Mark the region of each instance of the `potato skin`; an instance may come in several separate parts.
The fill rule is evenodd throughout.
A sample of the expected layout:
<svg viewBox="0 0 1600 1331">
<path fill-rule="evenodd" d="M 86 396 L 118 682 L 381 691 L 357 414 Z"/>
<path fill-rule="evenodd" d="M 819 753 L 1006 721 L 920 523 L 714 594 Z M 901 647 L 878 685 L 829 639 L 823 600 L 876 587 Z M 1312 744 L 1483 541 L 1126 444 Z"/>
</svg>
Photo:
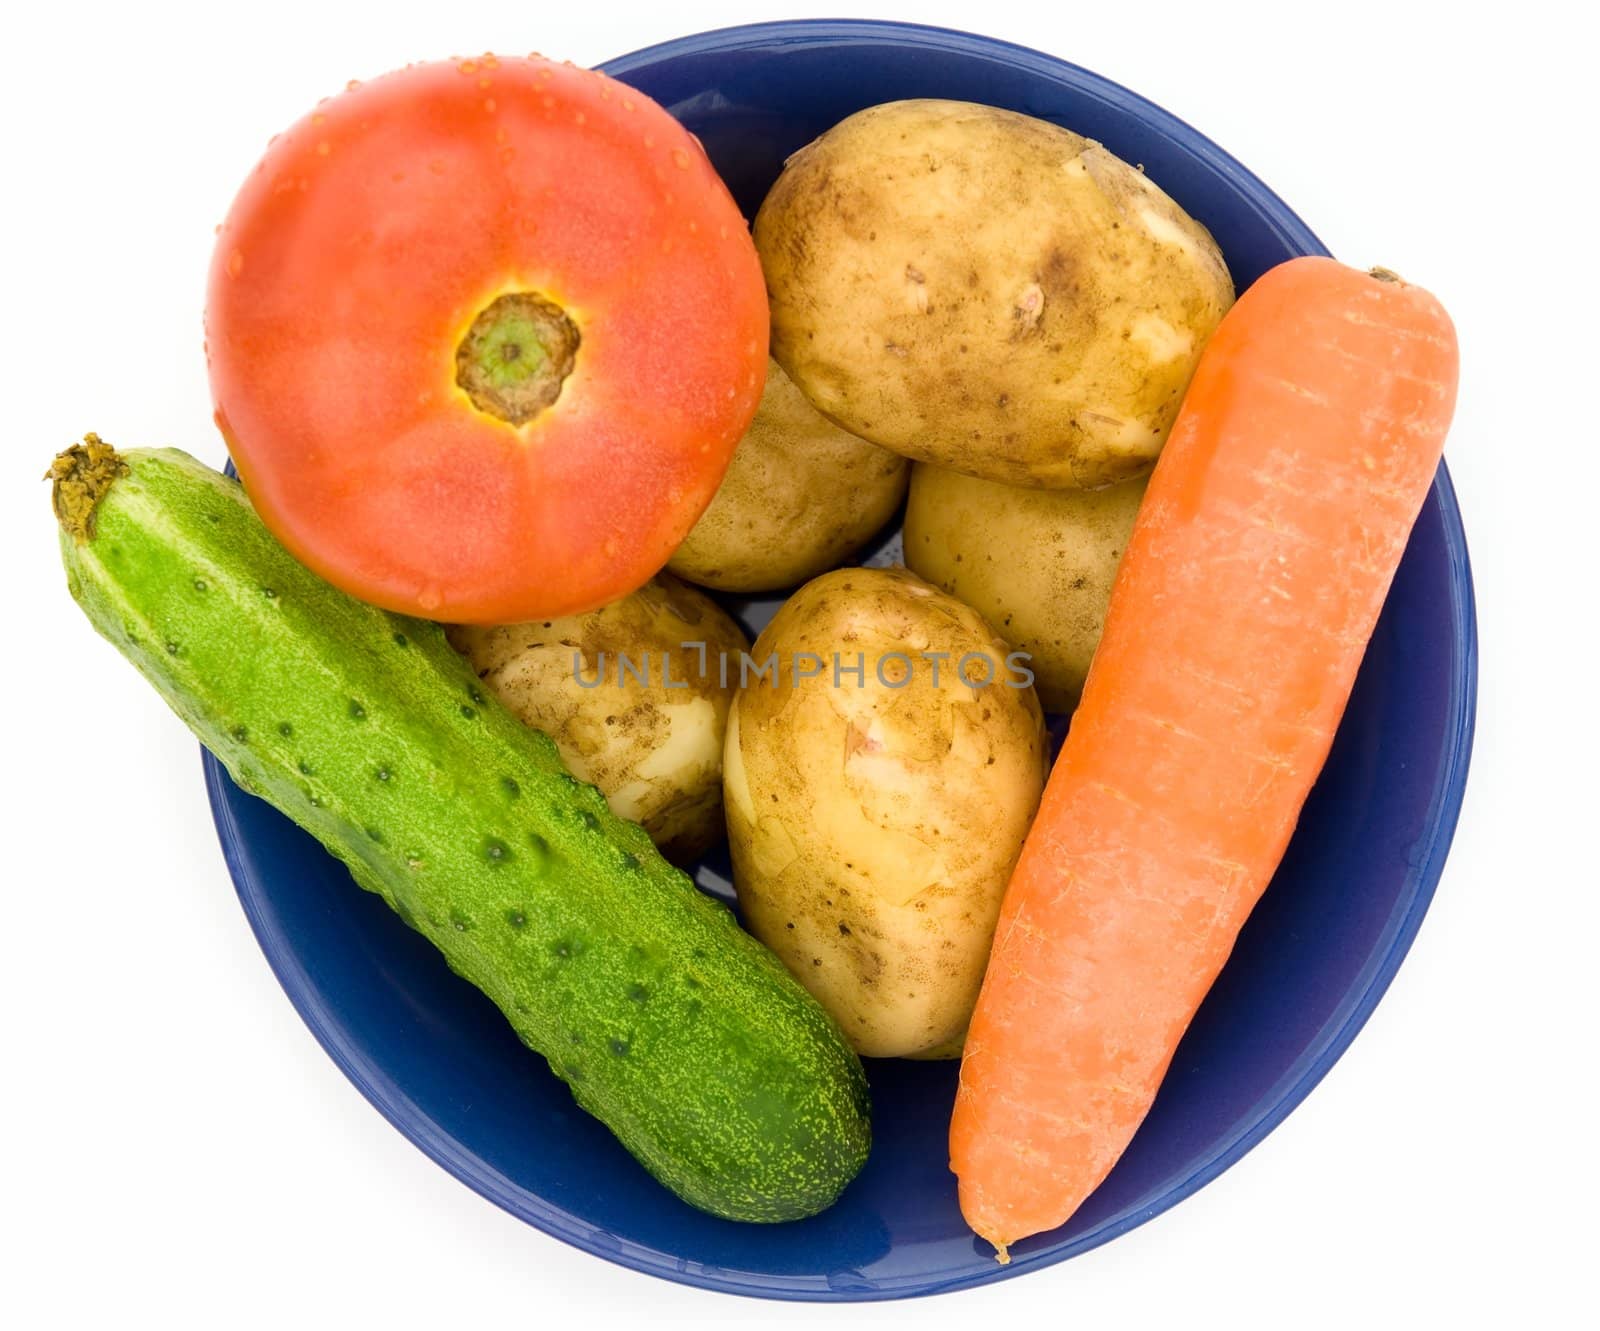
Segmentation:
<svg viewBox="0 0 1600 1331">
<path fill-rule="evenodd" d="M 1095 143 L 1042 120 L 970 103 L 914 99 L 857 112 L 792 156 L 760 209 L 754 227 L 772 310 L 772 354 L 816 407 L 848 430 L 911 457 L 998 481 L 1055 488 L 1095 488 L 1146 473 L 1163 445 L 1200 351 L 1234 298 L 1232 280 L 1211 235 L 1141 173 Z"/>
<path fill-rule="evenodd" d="M 745 593 L 792 587 L 847 560 L 885 524 L 904 498 L 909 470 L 906 459 L 843 430 L 817 412 L 779 366 L 769 360 L 767 380 L 758 410 L 709 506 L 667 565 L 676 575 L 717 590 Z"/>
<path fill-rule="evenodd" d="M 1041 702 L 1049 712 L 1071 712 L 1076 706 L 1102 629 L 1116 571 L 1148 481 L 1142 477 L 1100 490 L 1042 490 L 1013 487 L 918 463 L 914 466 L 904 526 L 904 552 L 907 565 L 928 581 L 976 609 L 1011 646 L 1027 654 Z"/>
<path fill-rule="evenodd" d="M 794 594 L 758 639 L 752 654 L 757 663 L 777 654 L 776 685 L 751 679 L 736 698 L 727 733 L 725 798 L 736 885 L 745 922 L 832 1013 L 858 1051 L 869 1056 L 956 1056 L 977 995 L 1004 889 L 1040 797 L 1046 767 L 1042 715 L 1032 688 L 1007 685 L 1006 647 L 975 612 L 903 569 L 844 569 L 816 578 Z M 992 659 L 998 681 L 975 689 L 958 681 L 957 662 L 968 651 Z M 866 684 L 846 675 L 835 688 L 831 661 L 837 651 L 849 665 L 862 653 Z M 821 675 L 794 682 L 795 658 L 810 651 L 828 661 Z M 922 652 L 950 652 L 933 684 L 934 665 Z"/>
<path fill-rule="evenodd" d="M 669 859 L 685 864 L 724 836 L 721 802 L 723 738 L 738 674 L 724 688 L 719 684 L 718 653 L 736 657 L 749 644 L 742 631 L 709 597 L 663 573 L 626 598 L 586 614 L 505 626 L 451 626 L 447 631 L 452 644 L 465 655 L 487 687 L 525 723 L 550 735 L 573 774 L 600 787 L 615 814 L 641 825 Z M 622 652 L 638 667 L 647 652 L 646 683 L 618 668 Z M 701 675 L 701 652 L 683 644 L 705 642 L 707 671 Z M 671 688 L 666 687 L 662 655 L 670 659 Z"/>
</svg>

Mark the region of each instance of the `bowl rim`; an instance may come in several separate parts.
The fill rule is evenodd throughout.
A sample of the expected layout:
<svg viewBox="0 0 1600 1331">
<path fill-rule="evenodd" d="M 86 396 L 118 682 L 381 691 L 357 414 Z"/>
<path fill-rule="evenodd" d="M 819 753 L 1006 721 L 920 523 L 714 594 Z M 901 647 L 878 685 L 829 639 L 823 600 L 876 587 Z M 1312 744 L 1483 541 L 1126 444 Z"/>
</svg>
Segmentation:
<svg viewBox="0 0 1600 1331">
<path fill-rule="evenodd" d="M 493 1169 L 435 1122 L 353 1041 L 336 1012 L 323 1002 L 296 949 L 263 907 L 264 887 L 246 862 L 244 839 L 228 800 L 232 783 L 218 760 L 201 748 L 208 798 L 227 867 L 256 940 L 290 1002 L 329 1057 L 385 1119 L 436 1163 L 496 1206 L 571 1246 L 625 1267 L 699 1289 L 782 1300 L 818 1302 L 883 1300 L 947 1292 L 1008 1279 L 1086 1252 L 1152 1219 L 1217 1177 L 1262 1140 L 1305 1098 L 1346 1050 L 1378 1004 L 1411 946 L 1437 886 L 1460 813 L 1473 744 L 1478 670 L 1474 589 L 1463 523 L 1448 469 L 1441 461 L 1432 492 L 1441 513 L 1452 620 L 1456 624 L 1446 734 L 1425 826 L 1429 840 L 1362 972 L 1303 1055 L 1186 1178 L 1124 1214 L 1077 1237 L 988 1268 L 943 1279 L 925 1276 L 870 1288 L 837 1289 L 795 1284 L 796 1276 L 686 1268 L 676 1256 L 593 1228 Z M 665 58 L 874 37 L 894 44 L 991 57 L 1056 79 L 1067 73 L 1084 93 L 1133 114 L 1226 177 L 1290 247 L 1308 255 L 1329 253 L 1309 227 L 1256 176 L 1203 134 L 1146 98 L 1073 63 L 996 38 L 938 27 L 872 19 L 769 21 L 709 30 L 645 47 L 597 66 L 616 79 Z"/>
</svg>

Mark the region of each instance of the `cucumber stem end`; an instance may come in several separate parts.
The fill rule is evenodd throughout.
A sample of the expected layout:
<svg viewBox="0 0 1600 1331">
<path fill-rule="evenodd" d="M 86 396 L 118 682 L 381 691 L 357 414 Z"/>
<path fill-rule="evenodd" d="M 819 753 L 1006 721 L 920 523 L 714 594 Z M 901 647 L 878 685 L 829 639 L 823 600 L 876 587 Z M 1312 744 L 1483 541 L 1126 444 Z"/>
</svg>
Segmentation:
<svg viewBox="0 0 1600 1331">
<path fill-rule="evenodd" d="M 93 538 L 95 514 L 99 502 L 114 481 L 128 472 L 127 463 L 117 451 L 92 432 L 85 435 L 82 443 L 74 445 L 57 455 L 45 475 L 52 483 L 52 506 L 62 529 L 80 544 Z"/>
</svg>

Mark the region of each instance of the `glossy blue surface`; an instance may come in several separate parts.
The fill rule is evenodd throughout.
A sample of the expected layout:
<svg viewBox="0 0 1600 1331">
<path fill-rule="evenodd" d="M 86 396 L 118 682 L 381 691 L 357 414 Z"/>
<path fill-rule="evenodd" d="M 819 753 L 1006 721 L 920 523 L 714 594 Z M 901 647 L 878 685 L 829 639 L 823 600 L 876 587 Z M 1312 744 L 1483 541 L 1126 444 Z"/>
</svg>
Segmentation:
<svg viewBox="0 0 1600 1331">
<path fill-rule="evenodd" d="M 644 1271 L 708 1288 L 784 1298 L 857 1299 L 924 1294 L 1023 1274 L 1101 1243 L 1155 1215 L 1217 1175 L 1275 1126 L 1327 1071 L 1374 1008 L 1414 936 L 1440 873 L 1466 779 L 1475 697 L 1474 623 L 1468 554 L 1448 476 L 1442 469 L 1403 562 L 1334 747 L 1283 865 L 1183 1044 L 1145 1126 L 1106 1183 L 1064 1229 L 1019 1243 L 1006 1269 L 962 1225 L 945 1149 L 955 1066 L 884 1062 L 869 1066 L 879 1130 L 868 1167 L 830 1212 L 778 1228 L 736 1225 L 693 1211 L 656 1185 L 518 1041 L 493 1007 L 304 834 L 264 804 L 239 792 L 209 755 L 205 771 L 222 843 L 247 916 L 288 995 L 329 1054 L 388 1119 L 447 1169 L 505 1209 L 586 1250 Z M 1251 175 L 1196 132 L 1133 94 L 1073 66 L 989 39 L 882 23 L 804 22 L 708 33 L 624 57 L 605 68 L 661 101 L 701 137 L 747 212 L 753 210 L 787 154 L 856 108 L 899 97 L 938 96 L 988 102 L 1067 123 L 1144 168 L 1217 236 L 1241 288 L 1278 260 L 1323 248 L 1304 224 Z M 703 865 L 702 882 L 725 891 L 725 861 Z"/>
</svg>

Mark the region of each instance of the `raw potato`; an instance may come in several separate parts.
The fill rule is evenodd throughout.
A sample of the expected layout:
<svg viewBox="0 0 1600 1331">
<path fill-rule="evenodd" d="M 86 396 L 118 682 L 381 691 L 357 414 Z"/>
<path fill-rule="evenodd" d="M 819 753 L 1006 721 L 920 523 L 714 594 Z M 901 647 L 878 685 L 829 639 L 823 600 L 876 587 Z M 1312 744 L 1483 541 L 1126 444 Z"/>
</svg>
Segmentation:
<svg viewBox="0 0 1600 1331">
<path fill-rule="evenodd" d="M 845 561 L 885 525 L 906 493 L 908 464 L 905 459 L 843 430 L 820 415 L 777 364 L 769 361 L 766 384 L 757 413 L 708 509 L 667 565 L 682 578 L 719 590 L 746 593 L 792 587 Z"/>
<path fill-rule="evenodd" d="M 903 569 L 844 569 L 818 577 L 793 595 L 760 636 L 752 653 L 757 664 L 776 654 L 776 675 L 748 681 L 735 702 L 727 733 L 725 793 L 735 881 L 745 921 L 834 1016 L 859 1052 L 872 1056 L 956 1056 L 978 993 L 1003 892 L 1039 799 L 1045 772 L 1045 744 L 1038 698 L 1007 665 L 1008 649 L 974 611 Z M 851 668 L 861 655 L 866 682 L 833 673 L 834 652 Z M 813 667 L 808 652 L 822 659 L 821 673 L 795 680 Z M 957 675 L 963 655 L 986 658 L 966 662 L 967 686 Z"/>
<path fill-rule="evenodd" d="M 1103 627 L 1114 577 L 1148 481 L 1143 477 L 1101 490 L 1044 491 L 1013 487 L 918 463 L 913 470 L 904 528 L 904 554 L 908 567 L 981 613 L 1010 646 L 1027 653 L 1041 702 L 1052 713 L 1074 710 Z"/>
<path fill-rule="evenodd" d="M 668 857 L 683 864 L 722 838 L 722 760 L 724 733 L 737 679 L 737 657 L 749 644 L 740 629 L 709 597 L 663 573 L 623 600 L 589 613 L 551 620 L 491 627 L 454 626 L 447 630 L 452 644 L 467 657 L 485 684 L 525 723 L 551 736 L 572 774 L 599 787 L 618 816 L 639 823 Z M 735 668 L 727 686 L 720 686 L 719 656 L 725 652 Z M 625 655 L 634 668 L 624 671 L 620 658 Z"/>
<path fill-rule="evenodd" d="M 767 280 L 772 316 L 772 353 L 814 405 L 848 430 L 908 456 L 995 480 L 1055 488 L 1094 488 L 1146 473 L 1164 442 L 1202 347 L 1233 300 L 1232 280 L 1211 235 L 1141 173 L 1093 142 L 1039 119 L 969 103 L 919 99 L 885 104 L 855 114 L 791 157 L 756 217 L 754 234 Z"/>
</svg>

